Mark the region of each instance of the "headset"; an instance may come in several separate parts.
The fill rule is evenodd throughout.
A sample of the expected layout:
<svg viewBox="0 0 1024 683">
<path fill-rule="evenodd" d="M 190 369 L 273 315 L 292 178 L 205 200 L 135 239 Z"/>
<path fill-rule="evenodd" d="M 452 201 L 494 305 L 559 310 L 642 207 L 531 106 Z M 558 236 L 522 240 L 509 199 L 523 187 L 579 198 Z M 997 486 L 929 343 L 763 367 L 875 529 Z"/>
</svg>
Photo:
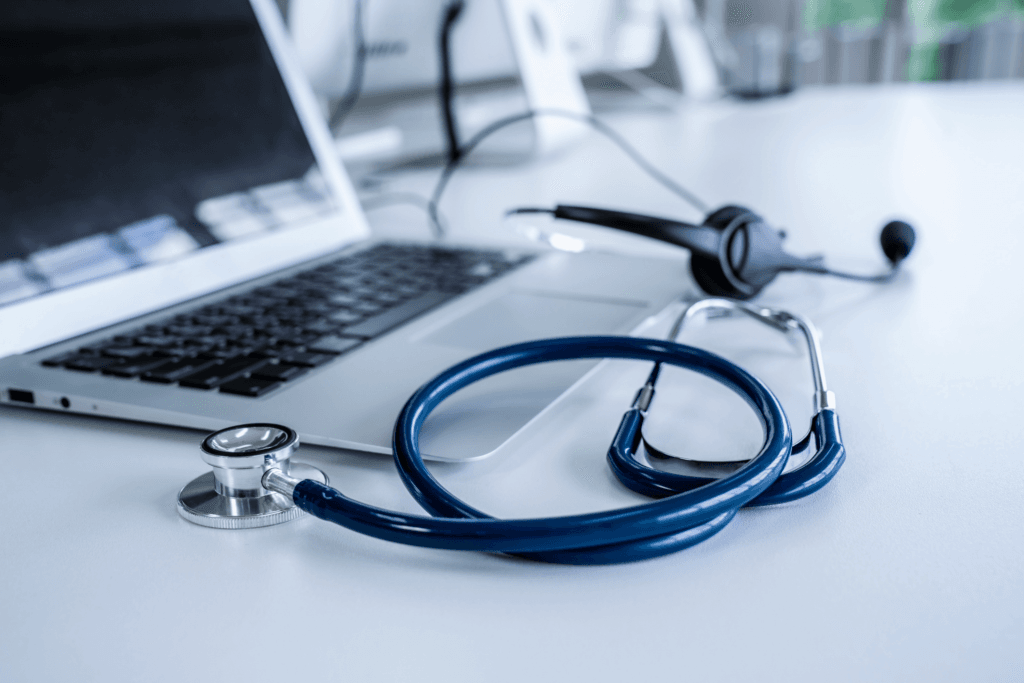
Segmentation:
<svg viewBox="0 0 1024 683">
<path fill-rule="evenodd" d="M 588 125 L 615 145 L 645 173 L 655 181 L 705 215 L 704 221 L 698 225 L 661 217 L 583 206 L 559 205 L 553 208 L 522 207 L 508 210 L 505 215 L 548 213 L 557 219 L 587 223 L 624 231 L 662 241 L 688 249 L 691 253 L 690 268 L 695 281 L 704 292 L 712 296 L 748 300 L 760 293 L 779 273 L 798 271 L 880 284 L 893 279 L 915 245 L 916 233 L 910 224 L 901 220 L 889 221 L 880 232 L 880 245 L 890 265 L 887 271 L 873 275 L 844 272 L 827 267 L 822 256 L 798 257 L 783 250 L 784 232 L 771 227 L 761 216 L 744 206 L 727 205 L 713 211 L 697 196 L 654 165 L 614 129 L 593 115 L 557 109 L 528 110 L 500 119 L 486 126 L 450 155 L 426 204 L 435 238 L 443 238 L 446 232 L 439 214 L 440 200 L 453 175 L 465 158 L 485 140 L 501 130 L 522 121 L 544 116 L 553 116 Z"/>
<path fill-rule="evenodd" d="M 780 273 L 798 271 L 877 283 L 887 282 L 896 275 L 903 260 L 910 254 L 916 239 L 914 228 L 904 221 L 894 220 L 885 225 L 880 234 L 881 249 L 889 262 L 888 271 L 874 275 L 864 275 L 835 270 L 825 266 L 823 256 L 798 257 L 783 250 L 784 231 L 776 230 L 757 214 L 745 207 L 728 205 L 709 213 L 701 226 L 660 217 L 590 207 L 558 205 L 554 209 L 525 207 L 510 210 L 507 215 L 546 213 L 558 219 L 587 223 L 624 231 L 658 240 L 688 249 L 691 253 L 690 268 L 696 283 L 709 295 L 744 300 L 752 299 Z"/>
</svg>

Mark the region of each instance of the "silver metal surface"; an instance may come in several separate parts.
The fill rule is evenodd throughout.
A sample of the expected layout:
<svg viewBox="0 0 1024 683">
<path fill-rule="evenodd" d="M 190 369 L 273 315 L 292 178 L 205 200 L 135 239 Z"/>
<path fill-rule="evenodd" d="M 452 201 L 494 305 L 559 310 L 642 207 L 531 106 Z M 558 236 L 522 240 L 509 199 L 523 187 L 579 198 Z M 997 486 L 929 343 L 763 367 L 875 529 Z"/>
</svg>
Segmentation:
<svg viewBox="0 0 1024 683">
<path fill-rule="evenodd" d="M 274 493 L 276 493 L 291 499 L 294 493 L 294 489 L 302 480 L 286 473 L 280 469 L 273 468 L 266 471 L 263 477 L 262 483 L 264 488 Z"/>
<path fill-rule="evenodd" d="M 288 461 L 299 445 L 298 435 L 292 430 L 280 425 L 264 423 L 233 426 L 211 434 L 202 442 L 201 453 L 203 460 L 213 468 L 216 490 L 223 495 L 237 498 L 258 497 L 265 494 L 261 484 L 263 474 L 266 469 L 277 466 L 286 468 Z"/>
<path fill-rule="evenodd" d="M 654 397 L 655 393 L 654 383 L 648 382 L 639 391 L 634 404 L 636 408 L 642 412 L 646 412 L 648 409 Z"/>
<path fill-rule="evenodd" d="M 223 430 L 212 435 L 205 441 L 211 450 L 223 454 L 239 455 L 248 454 L 258 451 L 279 448 L 287 444 L 290 440 L 290 436 L 286 430 L 274 425 L 261 424 L 249 426 L 242 426 Z"/>
<path fill-rule="evenodd" d="M 825 409 L 835 409 L 835 394 L 827 389 L 818 331 L 808 319 L 800 315 L 736 300 L 720 298 L 708 298 L 691 303 L 676 319 L 667 337 L 671 341 L 676 341 L 686 322 L 702 312 L 706 315 L 742 313 L 779 331 L 788 333 L 799 330 L 807 345 L 814 388 L 814 415 Z M 653 373 L 650 381 L 641 389 L 634 404 L 642 410 L 646 410 L 653 399 L 657 374 Z M 729 463 L 710 463 L 678 456 L 672 456 L 678 460 L 697 465 L 726 465 L 734 467 L 744 461 Z"/>
<path fill-rule="evenodd" d="M 309 465 L 289 462 L 299 443 L 298 435 L 289 428 L 271 424 L 250 424 L 232 427 L 211 434 L 202 443 L 201 452 L 203 460 L 212 466 L 213 470 L 193 480 L 179 492 L 177 507 L 179 514 L 188 521 L 212 528 L 238 529 L 269 526 L 289 521 L 304 514 L 294 503 L 290 495 L 294 488 L 293 483 L 286 496 L 263 487 L 264 474 L 272 471 L 288 475 L 288 480 L 297 483 L 304 479 L 312 479 L 326 484 L 328 480 L 323 472 Z"/>
<path fill-rule="evenodd" d="M 759 306 L 745 302 L 721 298 L 710 298 L 698 301 L 688 306 L 676 320 L 667 338 L 674 341 L 678 338 L 686 321 L 703 312 L 709 314 L 714 311 L 739 312 L 747 315 L 782 332 L 801 331 L 807 345 L 813 381 L 815 389 L 814 408 L 815 414 L 824 408 L 835 408 L 835 394 L 827 390 L 819 334 L 813 324 L 803 316 L 776 309 Z"/>
<path fill-rule="evenodd" d="M 816 413 L 826 409 L 835 410 L 836 408 L 835 392 L 827 391 L 824 392 L 815 392 L 815 404 L 814 409 Z"/>
<path fill-rule="evenodd" d="M 236 497 L 224 495 L 216 490 L 214 472 L 208 472 L 189 483 L 179 492 L 177 506 L 178 512 L 184 519 L 202 526 L 221 529 L 240 529 L 266 527 L 290 521 L 306 514 L 296 506 L 292 500 L 276 493 L 266 492 L 260 497 Z M 323 472 L 313 467 L 296 463 L 291 468 L 303 479 L 313 479 L 326 484 L 328 479 Z"/>
</svg>

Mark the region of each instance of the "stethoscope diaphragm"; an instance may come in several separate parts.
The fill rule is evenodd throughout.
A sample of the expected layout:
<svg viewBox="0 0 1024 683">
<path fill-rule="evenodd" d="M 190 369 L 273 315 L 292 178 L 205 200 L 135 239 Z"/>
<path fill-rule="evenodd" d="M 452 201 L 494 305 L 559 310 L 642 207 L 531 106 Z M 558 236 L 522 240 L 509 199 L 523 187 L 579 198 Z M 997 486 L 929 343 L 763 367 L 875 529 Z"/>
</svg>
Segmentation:
<svg viewBox="0 0 1024 683">
<path fill-rule="evenodd" d="M 297 479 L 311 479 L 327 485 L 329 479 L 322 471 L 307 464 L 292 462 L 291 457 L 300 444 L 295 430 L 280 425 L 256 423 L 234 426 L 210 434 L 203 442 L 201 448 L 202 459 L 214 469 L 191 481 L 178 493 L 178 513 L 188 521 L 211 528 L 236 529 L 266 527 L 286 522 L 306 514 L 288 497 L 269 490 L 263 486 L 263 478 L 268 470 L 282 471 Z"/>
</svg>

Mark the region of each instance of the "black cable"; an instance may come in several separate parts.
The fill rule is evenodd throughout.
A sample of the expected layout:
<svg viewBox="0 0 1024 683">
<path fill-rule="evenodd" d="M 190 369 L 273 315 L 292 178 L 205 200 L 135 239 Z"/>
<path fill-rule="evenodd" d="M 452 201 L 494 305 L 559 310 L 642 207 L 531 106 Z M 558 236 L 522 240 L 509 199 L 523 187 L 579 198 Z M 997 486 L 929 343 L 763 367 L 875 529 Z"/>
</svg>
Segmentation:
<svg viewBox="0 0 1024 683">
<path fill-rule="evenodd" d="M 551 116 L 564 118 L 587 124 L 602 134 L 616 145 L 636 164 L 652 178 L 705 215 L 709 213 L 709 207 L 691 192 L 660 170 L 644 157 L 615 130 L 592 115 L 579 113 L 566 110 L 546 109 L 542 110 L 532 110 L 506 117 L 490 124 L 477 133 L 461 148 L 456 156 L 450 157 L 442 171 L 431 197 L 429 207 L 431 223 L 435 236 L 439 239 L 444 237 L 445 231 L 438 219 L 438 204 L 451 177 L 463 159 L 488 137 L 512 124 L 542 116 Z"/>
<path fill-rule="evenodd" d="M 454 85 L 452 73 L 451 47 L 450 45 L 452 29 L 459 18 L 464 8 L 464 0 L 454 0 L 446 5 L 439 35 L 439 52 L 441 71 L 441 77 L 439 87 L 439 97 L 443 116 L 444 130 L 448 145 L 448 152 L 447 157 L 450 162 L 458 159 L 461 154 L 456 126 L 454 107 Z"/>
<path fill-rule="evenodd" d="M 876 275 L 864 275 L 839 271 L 824 267 L 819 270 L 808 270 L 804 271 L 814 274 L 820 274 L 855 281 L 874 283 L 885 283 L 894 279 L 899 270 L 898 266 L 895 266 L 888 272 Z"/>
<path fill-rule="evenodd" d="M 328 125 L 332 133 L 337 131 L 355 106 L 360 96 L 365 73 L 367 50 L 363 26 L 363 4 L 365 0 L 355 0 L 353 11 L 353 36 L 356 47 L 355 57 L 348 87 L 331 114 L 328 121 Z"/>
<path fill-rule="evenodd" d="M 508 210 L 505 215 L 508 216 L 524 214 L 549 214 L 554 215 L 556 210 L 552 208 L 530 207 L 520 207 L 514 209 Z"/>
</svg>

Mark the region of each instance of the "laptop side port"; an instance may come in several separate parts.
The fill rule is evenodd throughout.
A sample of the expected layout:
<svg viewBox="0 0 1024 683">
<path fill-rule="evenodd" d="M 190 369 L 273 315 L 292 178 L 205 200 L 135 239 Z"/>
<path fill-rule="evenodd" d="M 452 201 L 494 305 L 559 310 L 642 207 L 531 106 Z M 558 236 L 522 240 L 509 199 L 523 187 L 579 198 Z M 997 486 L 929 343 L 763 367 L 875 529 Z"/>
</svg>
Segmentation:
<svg viewBox="0 0 1024 683">
<path fill-rule="evenodd" d="M 7 391 L 10 402 L 17 402 L 29 404 L 35 404 L 35 400 L 33 392 L 31 391 L 16 389 L 10 389 Z"/>
</svg>

